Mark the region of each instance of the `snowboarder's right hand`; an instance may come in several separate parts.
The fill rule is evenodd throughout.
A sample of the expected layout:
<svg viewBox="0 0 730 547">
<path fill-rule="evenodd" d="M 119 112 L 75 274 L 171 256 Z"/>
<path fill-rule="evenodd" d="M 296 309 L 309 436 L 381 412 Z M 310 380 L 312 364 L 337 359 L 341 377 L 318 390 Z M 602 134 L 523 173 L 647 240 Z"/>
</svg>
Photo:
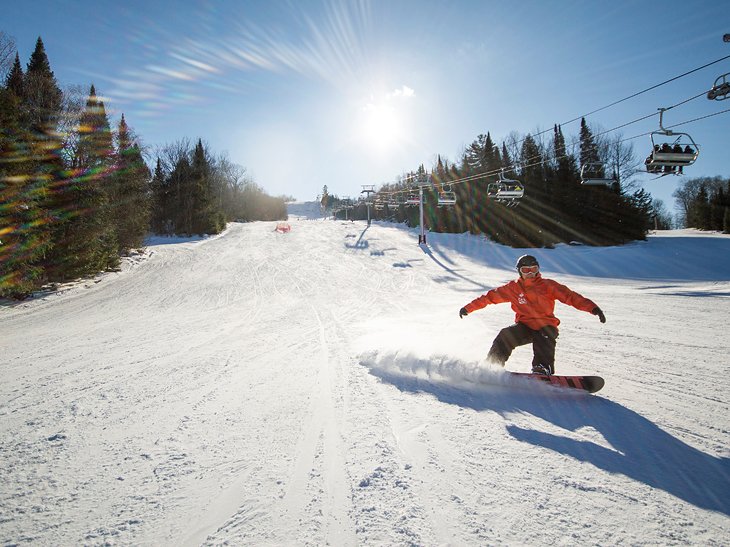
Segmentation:
<svg viewBox="0 0 730 547">
<path fill-rule="evenodd" d="M 468 315 L 468 313 L 465 307 L 462 307 L 459 311 L 459 317 L 462 318 Z"/>
</svg>

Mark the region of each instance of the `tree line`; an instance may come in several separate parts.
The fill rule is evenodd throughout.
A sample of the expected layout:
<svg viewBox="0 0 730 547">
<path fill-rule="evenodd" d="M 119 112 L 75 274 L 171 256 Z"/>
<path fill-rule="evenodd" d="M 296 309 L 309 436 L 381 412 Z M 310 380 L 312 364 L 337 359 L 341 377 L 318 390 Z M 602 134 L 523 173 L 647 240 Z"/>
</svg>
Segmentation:
<svg viewBox="0 0 730 547">
<path fill-rule="evenodd" d="M 426 225 L 432 231 L 484 234 L 494 241 L 517 247 L 548 247 L 563 242 L 579 242 L 594 245 L 614 245 L 645 238 L 648 230 L 655 227 L 670 228 L 671 221 L 660 202 L 655 202 L 644 189 L 633 189 L 632 177 L 636 172 L 636 162 L 632 147 L 628 146 L 618 137 L 612 140 L 596 138 L 583 118 L 575 147 L 579 155 L 569 152 L 561 126 L 555 125 L 550 138 L 542 139 L 528 135 L 521 139 L 514 132 L 498 146 L 489 133 L 478 136 L 464 151 L 459 162 L 450 164 L 439 156 L 429 174 L 422 164 L 393 184 L 384 185 L 373 200 L 387 203 L 373 212 L 375 218 L 388 218 L 415 226 L 420 223 L 418 206 L 393 205 L 387 197 L 414 187 L 414 181 L 423 180 L 429 175 L 431 184 L 424 189 Z M 517 181 L 524 190 L 524 197 L 515 202 L 497 201 L 489 192 L 489 185 L 503 179 Z M 592 166 L 592 177 L 611 179 L 614 183 L 600 186 L 582 185 L 581 166 Z M 455 206 L 439 207 L 439 192 L 452 191 L 456 198 Z M 363 203 L 349 213 L 359 219 L 365 213 Z"/>
<path fill-rule="evenodd" d="M 730 233 L 730 178 L 717 177 L 702 177 L 689 179 L 672 194 L 680 206 L 685 226 L 705 230 L 721 231 L 725 233 Z"/>
<path fill-rule="evenodd" d="M 186 139 L 160 149 L 152 171 L 147 165 L 141 144 L 122 113 L 120 121 L 112 127 L 102 99 L 92 84 L 85 95 L 78 85 L 62 90 L 57 82 L 40 36 L 24 71 L 13 41 L 0 30 L 0 76 L 4 75 L 0 89 L 0 297 L 22 297 L 43 286 L 117 268 L 123 255 L 142 246 L 148 232 L 163 234 L 211 234 L 220 232 L 230 220 L 286 219 L 284 199 L 270 197 L 246 175 L 245 169 L 230 162 L 225 156 L 215 157 L 200 138 L 194 146 Z"/>
</svg>

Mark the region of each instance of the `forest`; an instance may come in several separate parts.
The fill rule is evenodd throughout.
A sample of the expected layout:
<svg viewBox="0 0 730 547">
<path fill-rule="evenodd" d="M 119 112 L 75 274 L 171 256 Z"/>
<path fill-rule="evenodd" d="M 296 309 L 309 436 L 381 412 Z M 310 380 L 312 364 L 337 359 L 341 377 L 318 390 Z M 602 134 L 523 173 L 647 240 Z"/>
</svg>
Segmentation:
<svg viewBox="0 0 730 547">
<path fill-rule="evenodd" d="M 400 177 L 398 182 L 384 186 L 370 194 L 370 212 L 364 199 L 353 202 L 333 196 L 325 196 L 338 217 L 388 219 L 416 226 L 420 223 L 419 192 L 423 188 L 424 224 L 428 231 L 482 234 L 497 242 L 516 247 L 550 247 L 559 243 L 578 243 L 592 245 L 615 245 L 645 238 L 649 230 L 673 228 L 677 225 L 730 232 L 730 179 L 715 178 L 687 179 L 673 195 L 681 205 L 680 216 L 675 224 L 663 204 L 637 185 L 633 177 L 642 170 L 644 159 L 637 160 L 631 146 L 627 146 L 619 134 L 610 140 L 594 132 L 582 118 L 579 134 L 569 146 L 560 126 L 554 126 L 552 131 L 520 137 L 514 132 L 500 145 L 496 144 L 489 133 L 480 135 L 467 147 L 458 163 L 450 164 L 439 156 L 430 171 L 422 165 Z"/>
<path fill-rule="evenodd" d="M 86 94 L 80 86 L 59 87 L 40 36 L 24 70 L 13 41 L 0 31 L 0 128 L 0 297 L 22 298 L 39 288 L 117 268 L 123 255 L 141 247 L 148 233 L 186 235 L 219 233 L 229 221 L 277 220 L 286 218 L 285 200 L 269 196 L 247 176 L 244 168 L 232 163 L 225 155 L 215 156 L 200 138 L 194 143 L 186 139 L 164 146 L 152 158 L 124 117 L 112 127 L 103 102 L 92 83 Z"/>
</svg>

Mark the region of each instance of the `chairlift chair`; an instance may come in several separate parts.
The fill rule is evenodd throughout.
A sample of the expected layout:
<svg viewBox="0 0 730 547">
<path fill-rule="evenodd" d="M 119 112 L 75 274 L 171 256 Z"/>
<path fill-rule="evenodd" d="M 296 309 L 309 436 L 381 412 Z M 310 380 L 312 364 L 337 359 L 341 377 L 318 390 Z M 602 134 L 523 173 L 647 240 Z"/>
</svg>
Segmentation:
<svg viewBox="0 0 730 547">
<path fill-rule="evenodd" d="M 408 205 L 419 205 L 420 203 L 420 195 L 417 193 L 411 193 L 406 197 L 405 204 Z"/>
<path fill-rule="evenodd" d="M 652 147 L 651 152 L 644 162 L 649 173 L 681 174 L 684 167 L 694 164 L 699 154 L 699 147 L 688 133 L 672 131 L 663 127 L 662 121 L 664 109 L 660 107 L 660 129 L 652 132 L 650 136 Z M 670 137 L 669 141 L 665 137 Z"/>
<path fill-rule="evenodd" d="M 711 100 L 724 100 L 730 97 L 730 83 L 727 78 L 730 78 L 730 73 L 727 73 L 717 78 L 711 90 L 708 91 L 707 98 Z"/>
<path fill-rule="evenodd" d="M 524 196 L 524 186 L 519 180 L 515 180 L 504 178 L 503 170 L 500 171 L 498 181 L 494 183 L 490 183 L 487 188 L 487 196 L 510 206 L 514 206 L 518 204 L 518 200 Z"/>
<path fill-rule="evenodd" d="M 603 165 L 600 163 L 587 163 L 581 167 L 581 184 L 588 186 L 602 186 L 611 187 L 617 181 L 611 177 L 607 177 L 603 175 Z"/>
<path fill-rule="evenodd" d="M 440 206 L 448 206 L 455 205 L 457 200 L 456 201 L 456 196 L 455 192 L 451 191 L 443 191 L 439 192 L 437 204 Z"/>
</svg>

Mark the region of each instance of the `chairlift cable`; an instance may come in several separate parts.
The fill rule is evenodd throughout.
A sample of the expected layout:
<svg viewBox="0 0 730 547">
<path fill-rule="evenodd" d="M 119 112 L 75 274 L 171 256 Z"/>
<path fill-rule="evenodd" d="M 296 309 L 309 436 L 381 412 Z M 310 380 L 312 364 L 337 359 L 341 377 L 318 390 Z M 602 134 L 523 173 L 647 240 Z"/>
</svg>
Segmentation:
<svg viewBox="0 0 730 547">
<path fill-rule="evenodd" d="M 570 120 L 557 124 L 561 127 L 587 117 L 621 103 L 684 77 L 730 58 L 730 55 L 726 56 L 693 69 L 654 85 L 604 106 Z M 533 134 L 529 133 L 527 134 L 536 137 L 553 130 L 551 128 Z M 668 110 L 698 97 L 694 97 L 666 109 Z M 526 137 L 515 142 L 516 145 L 524 141 Z"/>
<path fill-rule="evenodd" d="M 689 71 L 669 79 L 621 99 L 607 105 L 564 123 L 564 124 L 568 124 L 616 105 L 662 86 L 698 71 L 730 58 L 730 54 L 726 56 Z"/>
<path fill-rule="evenodd" d="M 592 111 L 588 113 L 557 125 L 566 125 L 626 101 L 698 71 L 730 58 L 728 55 L 676 76 Z M 502 168 L 493 171 L 476 174 L 450 181 L 449 184 L 460 184 L 484 178 L 498 174 Z M 646 119 L 659 115 L 655 112 L 594 135 L 601 136 Z M 729 112 L 730 108 L 715 113 L 678 123 L 667 127 L 669 129 L 698 121 Z M 707 90 L 696 95 L 665 108 L 665 111 L 678 107 L 707 94 Z M 529 136 L 536 137 L 554 129 L 550 128 L 534 134 L 529 133 L 526 137 L 515 142 L 515 144 L 521 143 Z M 541 162 L 512 165 L 513 168 L 519 167 L 523 169 L 540 165 Z M 620 143 L 649 135 L 653 132 L 647 132 L 618 141 Z M 412 188 L 385 193 L 394 195 L 411 192 Z M 557 160 L 570 156 L 568 154 L 553 159 Z M 529 162 L 533 158 L 527 158 Z"/>
</svg>

